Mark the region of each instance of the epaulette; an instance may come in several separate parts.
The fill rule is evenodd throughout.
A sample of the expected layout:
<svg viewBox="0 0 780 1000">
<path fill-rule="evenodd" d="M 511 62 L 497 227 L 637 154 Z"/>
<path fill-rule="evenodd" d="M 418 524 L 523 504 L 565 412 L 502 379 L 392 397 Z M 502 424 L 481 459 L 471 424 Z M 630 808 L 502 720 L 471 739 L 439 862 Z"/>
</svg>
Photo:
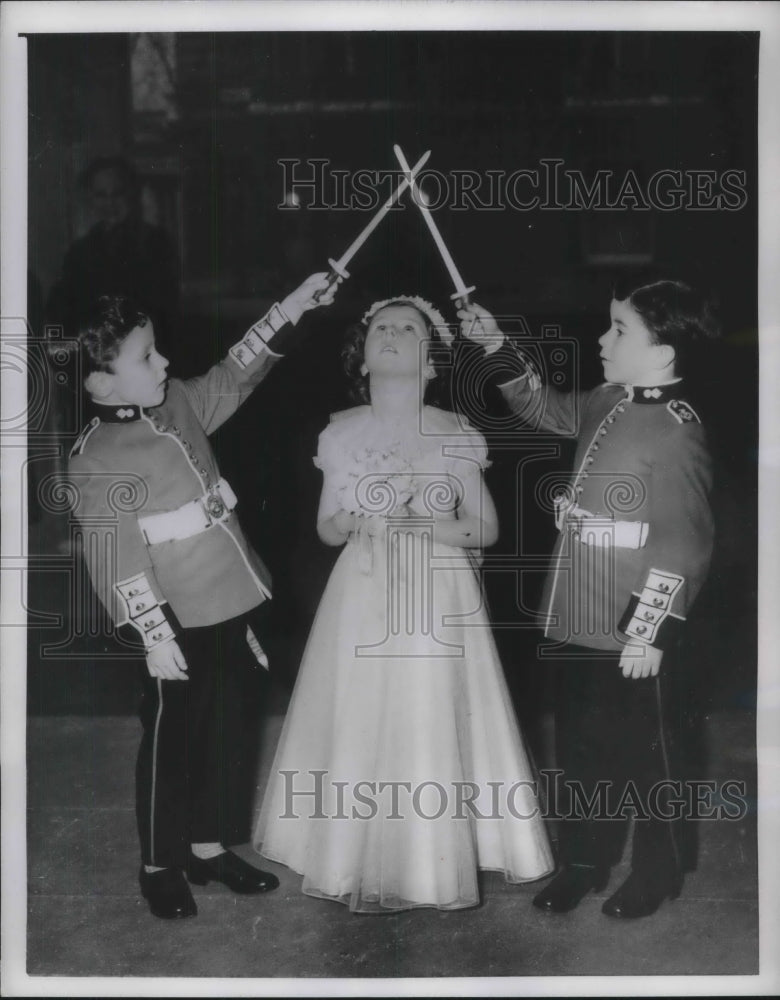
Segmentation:
<svg viewBox="0 0 780 1000">
<path fill-rule="evenodd" d="M 78 437 L 70 452 L 70 457 L 82 453 L 83 448 L 89 437 L 100 423 L 100 418 L 95 415 L 84 428 Z"/>
<path fill-rule="evenodd" d="M 691 422 L 702 423 L 695 410 L 685 401 L 678 399 L 671 399 L 667 404 L 666 408 L 680 424 Z"/>
</svg>

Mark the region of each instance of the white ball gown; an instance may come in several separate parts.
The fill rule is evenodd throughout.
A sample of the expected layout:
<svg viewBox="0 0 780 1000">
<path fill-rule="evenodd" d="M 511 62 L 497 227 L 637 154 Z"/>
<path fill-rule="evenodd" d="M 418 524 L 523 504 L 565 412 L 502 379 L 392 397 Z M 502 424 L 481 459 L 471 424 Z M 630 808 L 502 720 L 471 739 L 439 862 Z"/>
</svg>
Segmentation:
<svg viewBox="0 0 780 1000">
<path fill-rule="evenodd" d="M 346 903 L 354 912 L 379 912 L 425 906 L 449 910 L 479 904 L 478 869 L 500 871 L 510 883 L 536 880 L 551 872 L 554 864 L 533 784 L 533 777 L 492 636 L 472 552 L 432 542 L 423 517 L 413 532 L 409 522 L 387 521 L 379 514 L 347 542 L 329 578 L 310 634 L 263 799 L 253 841 L 259 853 L 303 875 L 303 893 Z M 405 440 L 395 439 L 366 406 L 337 414 L 320 436 L 317 464 L 325 475 L 319 518 L 330 517 L 339 507 L 374 515 L 409 499 L 417 511 L 455 512 L 463 490 L 487 465 L 485 440 L 451 413 L 425 406 L 419 431 Z"/>
</svg>

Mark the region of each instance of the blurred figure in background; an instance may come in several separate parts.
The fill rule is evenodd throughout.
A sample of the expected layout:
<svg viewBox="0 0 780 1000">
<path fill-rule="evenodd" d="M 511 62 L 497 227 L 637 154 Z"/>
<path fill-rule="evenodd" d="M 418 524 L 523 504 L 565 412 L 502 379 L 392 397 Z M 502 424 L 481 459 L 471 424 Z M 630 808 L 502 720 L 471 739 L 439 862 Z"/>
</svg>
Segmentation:
<svg viewBox="0 0 780 1000">
<path fill-rule="evenodd" d="M 144 220 L 141 208 L 141 183 L 134 167 L 120 155 L 95 158 L 81 174 L 77 182 L 86 199 L 91 225 L 87 232 L 73 242 L 64 255 L 60 276 L 51 289 L 42 311 L 45 340 L 49 351 L 55 351 L 64 339 L 53 332 L 62 328 L 65 340 L 75 338 L 81 320 L 89 304 L 100 294 L 125 295 L 141 303 L 153 322 L 161 349 L 168 353 L 175 336 L 179 306 L 179 272 L 177 247 L 165 230 Z M 76 373 L 62 383 L 50 375 L 46 430 L 58 440 L 58 453 L 49 460 L 39 460 L 31 471 L 31 496 L 38 492 L 40 483 L 49 474 L 64 474 L 65 458 L 81 421 L 80 381 Z M 66 518 L 60 513 L 40 510 L 35 498 L 30 511 L 36 526 L 30 544 L 35 550 L 69 552 Z"/>
<path fill-rule="evenodd" d="M 150 224 L 142 218 L 139 179 L 134 168 L 123 157 L 113 156 L 93 160 L 78 179 L 88 199 L 90 211 L 94 221 L 87 233 L 74 242 L 65 254 L 61 276 L 49 295 L 46 312 L 48 322 L 61 324 L 70 336 L 86 305 L 98 294 L 124 294 L 141 301 L 152 317 L 161 342 L 167 342 L 171 337 L 178 309 L 179 285 L 177 252 L 172 240 L 162 228 Z"/>
</svg>

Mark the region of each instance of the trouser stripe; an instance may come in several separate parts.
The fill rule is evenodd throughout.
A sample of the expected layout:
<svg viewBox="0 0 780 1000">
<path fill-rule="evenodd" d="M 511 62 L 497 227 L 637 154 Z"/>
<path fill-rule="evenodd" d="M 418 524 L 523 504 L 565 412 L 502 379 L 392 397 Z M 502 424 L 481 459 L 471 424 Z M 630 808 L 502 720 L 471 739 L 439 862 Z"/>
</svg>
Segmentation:
<svg viewBox="0 0 780 1000">
<path fill-rule="evenodd" d="M 158 707 L 155 721 L 152 754 L 152 770 L 150 816 L 150 840 L 151 864 L 155 866 L 155 814 L 156 792 L 157 763 L 158 743 L 159 731 L 163 708 L 163 697 L 161 679 L 157 678 L 156 683 L 158 698 Z"/>
</svg>

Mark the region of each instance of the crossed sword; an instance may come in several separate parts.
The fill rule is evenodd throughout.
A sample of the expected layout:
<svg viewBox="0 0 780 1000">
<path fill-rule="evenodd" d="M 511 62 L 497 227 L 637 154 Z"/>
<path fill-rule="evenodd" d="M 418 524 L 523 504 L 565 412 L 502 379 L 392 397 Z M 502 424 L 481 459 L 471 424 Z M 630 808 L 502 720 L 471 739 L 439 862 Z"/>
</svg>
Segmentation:
<svg viewBox="0 0 780 1000">
<path fill-rule="evenodd" d="M 396 144 L 393 148 L 395 155 L 404 174 L 403 178 L 387 200 L 341 256 L 336 260 L 329 258 L 328 287 L 315 294 L 316 300 L 326 294 L 328 289 L 341 278 L 346 280 L 349 276 L 346 266 L 399 199 L 408 186 L 411 190 L 413 200 L 420 211 L 454 285 L 455 291 L 451 297 L 461 308 L 469 303 L 469 295 L 476 286 L 466 286 L 446 245 L 418 184 L 416 178 L 431 155 L 431 150 L 426 151 L 413 167 L 409 166 L 408 162 L 400 146 Z"/>
</svg>

